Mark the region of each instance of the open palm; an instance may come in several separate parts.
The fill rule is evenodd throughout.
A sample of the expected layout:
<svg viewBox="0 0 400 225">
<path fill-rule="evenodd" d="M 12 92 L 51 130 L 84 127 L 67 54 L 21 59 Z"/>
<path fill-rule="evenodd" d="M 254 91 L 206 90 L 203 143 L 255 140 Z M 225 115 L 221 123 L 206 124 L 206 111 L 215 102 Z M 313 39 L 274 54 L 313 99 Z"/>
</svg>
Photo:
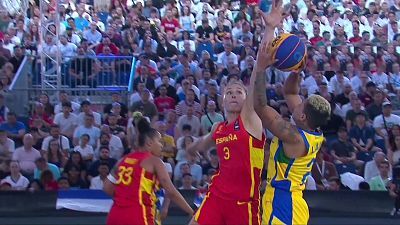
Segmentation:
<svg viewBox="0 0 400 225">
<path fill-rule="evenodd" d="M 272 0 L 272 4 L 270 13 L 267 14 L 261 11 L 263 19 L 266 25 L 267 26 L 275 28 L 276 27 L 280 24 L 283 19 L 283 13 L 282 0 Z"/>
</svg>

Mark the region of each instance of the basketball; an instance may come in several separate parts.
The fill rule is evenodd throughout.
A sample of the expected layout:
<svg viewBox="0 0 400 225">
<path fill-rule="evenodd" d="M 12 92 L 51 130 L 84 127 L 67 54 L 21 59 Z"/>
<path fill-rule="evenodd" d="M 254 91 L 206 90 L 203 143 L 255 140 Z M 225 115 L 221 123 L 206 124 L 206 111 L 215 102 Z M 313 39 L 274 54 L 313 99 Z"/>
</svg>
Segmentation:
<svg viewBox="0 0 400 225">
<path fill-rule="evenodd" d="M 271 42 L 271 46 L 273 53 L 273 57 L 275 60 L 274 66 L 278 69 L 284 71 L 290 71 L 298 69 L 302 65 L 302 61 L 306 60 L 307 49 L 305 45 L 300 38 L 292 34 L 285 33 L 278 36 Z"/>
</svg>

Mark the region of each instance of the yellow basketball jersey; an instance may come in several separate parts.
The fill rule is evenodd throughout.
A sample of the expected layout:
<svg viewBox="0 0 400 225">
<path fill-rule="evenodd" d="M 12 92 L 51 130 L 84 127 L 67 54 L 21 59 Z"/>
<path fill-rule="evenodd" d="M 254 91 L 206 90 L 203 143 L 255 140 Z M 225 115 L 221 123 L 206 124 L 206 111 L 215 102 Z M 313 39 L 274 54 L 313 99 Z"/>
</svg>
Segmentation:
<svg viewBox="0 0 400 225">
<path fill-rule="evenodd" d="M 301 135 L 304 141 L 307 153 L 305 156 L 293 159 L 286 156 L 283 149 L 283 142 L 276 137 L 274 137 L 270 145 L 270 154 L 267 175 L 267 186 L 277 189 L 293 192 L 296 191 L 301 191 L 305 189 L 305 184 L 307 177 L 311 172 L 312 166 L 315 160 L 316 155 L 320 148 L 324 139 L 322 133 L 306 131 L 298 128 L 298 131 Z"/>
</svg>

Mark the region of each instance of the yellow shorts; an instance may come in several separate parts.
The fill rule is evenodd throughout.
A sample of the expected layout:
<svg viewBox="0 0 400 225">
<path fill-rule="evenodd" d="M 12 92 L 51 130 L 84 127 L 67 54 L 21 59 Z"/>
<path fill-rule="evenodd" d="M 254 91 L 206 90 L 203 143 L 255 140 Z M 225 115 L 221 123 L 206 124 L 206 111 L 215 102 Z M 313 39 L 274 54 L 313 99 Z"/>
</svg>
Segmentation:
<svg viewBox="0 0 400 225">
<path fill-rule="evenodd" d="M 307 225 L 309 218 L 309 212 L 307 204 L 305 200 L 303 199 L 301 191 L 294 193 L 278 189 L 268 188 L 264 194 L 262 201 L 263 212 L 262 217 L 262 224 L 265 225 Z"/>
</svg>

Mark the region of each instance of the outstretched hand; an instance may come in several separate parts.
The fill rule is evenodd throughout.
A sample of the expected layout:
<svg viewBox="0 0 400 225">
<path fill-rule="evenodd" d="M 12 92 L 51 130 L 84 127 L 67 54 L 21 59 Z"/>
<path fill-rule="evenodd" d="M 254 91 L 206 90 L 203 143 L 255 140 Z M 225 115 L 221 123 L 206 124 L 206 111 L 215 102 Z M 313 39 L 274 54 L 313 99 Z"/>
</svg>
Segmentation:
<svg viewBox="0 0 400 225">
<path fill-rule="evenodd" d="M 270 44 L 273 38 L 273 34 L 275 29 L 282 21 L 284 17 L 283 9 L 282 4 L 282 0 L 273 0 L 270 13 L 265 13 L 260 10 L 260 13 L 264 21 L 265 25 L 265 29 L 264 33 L 263 38 L 259 46 L 256 62 L 256 68 L 259 72 L 263 71 L 268 67 L 272 65 L 275 61 L 273 56 L 273 52 L 271 49 Z"/>
<path fill-rule="evenodd" d="M 260 11 L 261 14 L 266 26 L 273 29 L 276 27 L 280 24 L 284 17 L 284 10 L 282 4 L 283 6 L 283 0 L 272 0 L 272 4 L 271 8 L 270 13 L 267 14 L 267 13 Z"/>
</svg>

